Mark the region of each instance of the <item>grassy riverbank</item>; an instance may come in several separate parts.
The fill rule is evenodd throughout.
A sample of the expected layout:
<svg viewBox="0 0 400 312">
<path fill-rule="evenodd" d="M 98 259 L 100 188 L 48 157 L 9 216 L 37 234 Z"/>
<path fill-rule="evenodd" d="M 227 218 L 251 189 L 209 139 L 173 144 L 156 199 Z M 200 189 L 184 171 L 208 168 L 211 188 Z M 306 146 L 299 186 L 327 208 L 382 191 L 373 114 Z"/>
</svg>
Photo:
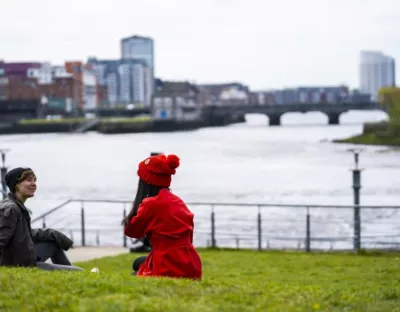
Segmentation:
<svg viewBox="0 0 400 312">
<path fill-rule="evenodd" d="M 153 121 L 151 117 L 147 116 L 138 116 L 136 117 L 115 117 L 101 118 L 100 122 L 96 128 L 96 132 L 97 131 L 104 134 L 125 133 L 130 133 L 151 131 L 153 125 Z"/>
<path fill-rule="evenodd" d="M 73 118 L 51 119 L 25 119 L 18 122 L 18 124 L 23 125 L 35 125 L 56 124 L 62 124 L 71 123 L 69 124 L 84 123 L 92 120 L 87 118 L 81 117 L 77 118 Z M 145 116 L 139 116 L 135 117 L 105 117 L 99 118 L 101 123 L 110 123 L 114 124 L 125 123 L 138 123 L 142 122 L 151 121 L 151 117 Z"/>
<path fill-rule="evenodd" d="M 25 119 L 9 125 L 0 129 L 0 134 L 23 134 L 46 133 L 61 133 L 72 132 L 84 125 L 92 123 L 87 130 L 97 131 L 101 133 L 137 132 L 150 131 L 152 130 L 153 122 L 151 116 L 137 116 L 135 117 L 104 117 L 96 119 L 90 119 L 82 117 L 74 118 L 50 119 Z"/>
<path fill-rule="evenodd" d="M 78 129 L 87 126 L 84 131 L 96 131 L 103 134 L 120 134 L 125 133 L 156 132 L 182 131 L 193 130 L 206 126 L 202 120 L 184 121 L 175 121 L 171 120 L 159 121 L 155 121 L 149 116 L 142 115 L 134 117 L 101 117 L 97 119 L 75 118 L 53 119 L 28 119 L 19 121 L 0 128 L 0 134 L 19 134 L 48 133 L 60 133 L 73 132 Z"/>
<path fill-rule="evenodd" d="M 373 312 L 400 311 L 400 284 L 398 280 L 400 273 L 400 254 L 364 255 L 342 254 L 308 254 L 291 252 L 217 251 L 201 250 L 203 264 L 204 276 L 202 283 L 183 280 L 141 278 L 130 276 L 132 260 L 139 255 L 130 254 L 94 260 L 78 264 L 86 269 L 97 267 L 101 270 L 99 274 L 84 272 L 45 272 L 34 269 L 12 269 L 0 268 L 0 310 L 33 311 L 189 311 L 340 311 L 368 311 Z"/>
<path fill-rule="evenodd" d="M 389 119 L 386 121 L 371 123 L 365 123 L 364 125 L 362 134 L 353 137 L 337 140 L 334 142 L 343 143 L 359 144 L 368 145 L 400 146 L 400 88 L 396 87 L 385 87 L 379 89 L 378 96 L 378 100 L 382 107 L 387 112 Z"/>
<path fill-rule="evenodd" d="M 83 117 L 78 117 L 76 118 L 70 118 L 50 119 L 24 119 L 17 122 L 17 124 L 22 125 L 39 125 L 60 124 L 77 124 L 85 122 L 89 120 Z"/>
<path fill-rule="evenodd" d="M 344 139 L 336 140 L 333 142 L 340 143 L 360 144 L 363 145 L 374 145 L 395 146 L 400 146 L 400 137 L 379 137 L 378 135 L 371 133 L 367 134 L 363 134 Z"/>
<path fill-rule="evenodd" d="M 396 146 L 400 146 L 400 124 L 392 122 L 391 123 L 385 122 L 380 122 L 376 123 L 365 123 L 363 129 L 363 133 L 359 135 L 348 138 L 336 140 L 333 142 L 342 143 L 360 144 L 367 145 L 375 145 Z"/>
</svg>

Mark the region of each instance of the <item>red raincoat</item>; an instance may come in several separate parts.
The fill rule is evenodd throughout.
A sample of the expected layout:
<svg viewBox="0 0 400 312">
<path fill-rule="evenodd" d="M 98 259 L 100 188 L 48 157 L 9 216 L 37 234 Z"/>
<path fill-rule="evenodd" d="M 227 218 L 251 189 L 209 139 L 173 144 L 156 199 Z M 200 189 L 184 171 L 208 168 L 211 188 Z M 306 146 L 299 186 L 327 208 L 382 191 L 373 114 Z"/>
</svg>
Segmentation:
<svg viewBox="0 0 400 312">
<path fill-rule="evenodd" d="M 124 234 L 129 237 L 136 238 L 141 238 L 147 236 L 152 246 L 152 250 L 138 271 L 138 276 L 160 276 L 182 278 L 189 278 L 201 280 L 202 274 L 202 266 L 200 257 L 193 245 L 192 246 L 194 224 L 193 220 L 194 216 L 181 199 L 166 189 L 162 189 L 157 196 L 144 199 L 139 208 L 136 216 L 131 219 L 129 224 L 124 228 Z"/>
</svg>

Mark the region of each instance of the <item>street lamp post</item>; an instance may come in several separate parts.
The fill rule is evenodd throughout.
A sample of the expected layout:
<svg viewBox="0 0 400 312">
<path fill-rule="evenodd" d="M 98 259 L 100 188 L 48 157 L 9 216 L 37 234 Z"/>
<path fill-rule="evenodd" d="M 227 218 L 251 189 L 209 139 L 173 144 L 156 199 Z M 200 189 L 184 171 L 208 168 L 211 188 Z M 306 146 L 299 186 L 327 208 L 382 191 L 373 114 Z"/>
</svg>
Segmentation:
<svg viewBox="0 0 400 312">
<path fill-rule="evenodd" d="M 5 180 L 5 176 L 7 172 L 7 168 L 5 165 L 6 153 L 10 150 L 6 149 L 0 149 L 1 159 L 2 161 L 2 165 L 0 169 L 1 173 L 2 194 L 2 196 L 3 200 L 7 195 L 7 186 Z"/>
<path fill-rule="evenodd" d="M 361 228 L 360 205 L 360 200 L 361 178 L 361 173 L 362 169 L 359 168 L 359 155 L 362 149 L 350 149 L 349 151 L 354 154 L 354 158 L 355 166 L 352 170 L 353 193 L 354 211 L 354 228 L 353 247 L 354 251 L 359 252 L 361 249 Z"/>
</svg>

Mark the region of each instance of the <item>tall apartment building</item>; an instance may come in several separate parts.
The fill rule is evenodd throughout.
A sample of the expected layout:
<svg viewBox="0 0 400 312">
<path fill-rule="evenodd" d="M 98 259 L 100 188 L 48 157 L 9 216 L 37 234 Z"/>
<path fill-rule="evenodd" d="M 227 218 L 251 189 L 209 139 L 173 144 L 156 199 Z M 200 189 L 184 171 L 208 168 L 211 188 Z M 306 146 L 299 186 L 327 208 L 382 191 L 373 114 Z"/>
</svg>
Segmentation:
<svg viewBox="0 0 400 312">
<path fill-rule="evenodd" d="M 396 81 L 395 76 L 395 59 L 389 56 L 377 51 L 361 51 L 360 56 L 360 90 L 361 92 L 370 94 L 372 100 L 377 100 L 379 89 L 383 87 L 390 87 L 395 86 Z"/>
<path fill-rule="evenodd" d="M 96 73 L 97 80 L 100 85 L 106 85 L 108 93 L 108 100 L 111 105 L 128 104 L 140 104 L 149 105 L 150 101 L 146 96 L 146 72 L 148 69 L 145 62 L 141 60 L 126 59 L 116 60 L 99 60 L 95 58 L 89 58 L 88 63 L 92 65 Z"/>
<path fill-rule="evenodd" d="M 132 60 L 138 60 L 145 61 L 148 68 L 145 72 L 146 90 L 146 102 L 150 101 L 155 89 L 155 82 L 154 59 L 154 42 L 152 38 L 139 36 L 133 36 L 121 39 L 121 58 L 125 60 L 131 59 Z"/>
</svg>

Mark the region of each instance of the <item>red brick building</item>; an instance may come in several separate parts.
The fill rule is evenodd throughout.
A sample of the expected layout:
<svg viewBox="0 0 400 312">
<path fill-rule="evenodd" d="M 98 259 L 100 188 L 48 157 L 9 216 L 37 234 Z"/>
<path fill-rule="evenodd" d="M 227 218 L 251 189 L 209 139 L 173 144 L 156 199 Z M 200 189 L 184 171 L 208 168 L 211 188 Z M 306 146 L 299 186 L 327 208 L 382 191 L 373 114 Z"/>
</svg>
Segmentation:
<svg viewBox="0 0 400 312">
<path fill-rule="evenodd" d="M 2 71 L 0 74 L 0 100 L 26 100 L 45 99 L 48 106 L 56 106 L 59 108 L 64 105 L 66 110 L 76 110 L 84 110 L 86 106 L 90 106 L 91 109 L 107 102 L 108 98 L 106 86 L 99 86 L 90 66 L 82 64 L 82 62 L 66 62 L 65 66 L 52 67 L 50 64 L 46 64 L 47 67 L 38 67 L 36 63 L 31 63 L 36 66 L 29 67 L 30 63 L 6 63 L 2 62 L 0 67 Z M 42 75 L 46 75 L 44 80 Z"/>
</svg>

